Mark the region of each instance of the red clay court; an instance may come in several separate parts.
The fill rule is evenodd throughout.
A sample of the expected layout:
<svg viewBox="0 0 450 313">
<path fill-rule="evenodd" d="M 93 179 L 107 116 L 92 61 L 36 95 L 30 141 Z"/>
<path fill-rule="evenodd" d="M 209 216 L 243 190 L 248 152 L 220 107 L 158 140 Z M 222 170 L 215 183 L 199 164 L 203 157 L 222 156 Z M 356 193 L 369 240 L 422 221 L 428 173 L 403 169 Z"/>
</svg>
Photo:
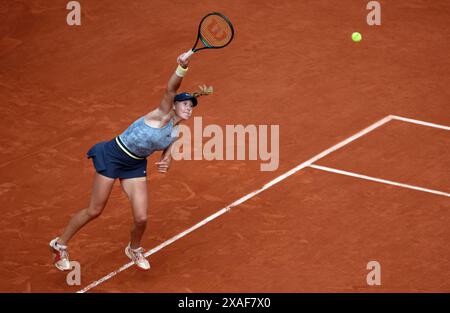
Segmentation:
<svg viewBox="0 0 450 313">
<path fill-rule="evenodd" d="M 382 1 L 382 26 L 367 26 L 366 0 L 326 1 L 147 1 L 82 1 L 82 26 L 66 25 L 66 0 L 1 1 L 0 6 L 0 144 L 0 204 L 1 209 L 0 292 L 450 292 L 450 119 L 449 62 L 450 2 L 420 0 Z M 68 287 L 65 274 L 53 267 L 47 243 L 64 227 L 71 216 L 88 203 L 94 170 L 85 153 L 93 143 L 115 137 L 133 121 L 158 105 L 168 78 L 175 69 L 175 56 L 191 47 L 200 17 L 214 10 L 229 16 L 237 34 L 230 46 L 222 50 L 200 52 L 195 55 L 181 89 L 192 90 L 202 83 L 214 86 L 214 95 L 202 98 L 193 115 L 202 117 L 204 124 L 280 125 L 280 157 L 278 170 L 270 172 L 259 171 L 260 161 L 176 161 L 167 175 L 156 173 L 157 153 L 149 159 L 149 222 L 143 243 L 153 268 L 147 272 L 137 270 L 124 255 L 132 219 L 130 206 L 117 181 L 104 213 L 75 236 L 70 245 L 71 259 L 81 263 L 82 285 Z M 378 261 L 381 266 L 381 286 L 367 286 L 367 262 Z M 354 30 L 363 33 L 363 42 L 355 43 L 349 38 Z"/>
</svg>

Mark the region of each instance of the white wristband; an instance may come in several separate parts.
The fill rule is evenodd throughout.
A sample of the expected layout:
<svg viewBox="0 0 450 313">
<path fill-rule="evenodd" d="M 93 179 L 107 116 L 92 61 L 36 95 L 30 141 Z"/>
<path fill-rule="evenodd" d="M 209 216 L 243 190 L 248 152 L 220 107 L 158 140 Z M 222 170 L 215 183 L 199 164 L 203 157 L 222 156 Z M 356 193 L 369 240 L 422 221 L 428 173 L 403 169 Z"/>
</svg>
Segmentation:
<svg viewBox="0 0 450 313">
<path fill-rule="evenodd" d="M 188 70 L 188 68 L 185 69 L 183 68 L 179 65 L 178 66 L 175 73 L 178 77 L 184 77 L 186 73 Z"/>
</svg>

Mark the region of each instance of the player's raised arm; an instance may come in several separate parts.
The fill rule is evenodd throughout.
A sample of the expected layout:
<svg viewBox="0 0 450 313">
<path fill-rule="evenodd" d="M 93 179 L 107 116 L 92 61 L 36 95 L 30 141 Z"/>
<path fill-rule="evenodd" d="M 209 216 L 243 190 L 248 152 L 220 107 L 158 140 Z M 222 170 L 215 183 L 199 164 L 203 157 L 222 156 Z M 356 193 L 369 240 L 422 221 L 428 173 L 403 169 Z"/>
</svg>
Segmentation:
<svg viewBox="0 0 450 313">
<path fill-rule="evenodd" d="M 190 56 L 184 60 L 182 57 L 184 53 L 182 55 L 178 56 L 177 60 L 178 66 L 175 72 L 171 76 L 169 80 L 163 97 L 160 104 L 160 110 L 166 114 L 172 110 L 173 102 L 175 95 L 181 84 L 182 80 L 186 73 L 188 69 L 189 62 Z"/>
</svg>

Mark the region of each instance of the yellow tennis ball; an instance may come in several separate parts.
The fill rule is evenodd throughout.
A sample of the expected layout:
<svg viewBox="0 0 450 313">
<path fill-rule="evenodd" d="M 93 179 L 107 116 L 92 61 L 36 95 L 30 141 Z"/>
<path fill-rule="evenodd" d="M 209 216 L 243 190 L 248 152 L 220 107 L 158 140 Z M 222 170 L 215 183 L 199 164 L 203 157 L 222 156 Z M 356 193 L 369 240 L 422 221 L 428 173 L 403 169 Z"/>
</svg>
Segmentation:
<svg viewBox="0 0 450 313">
<path fill-rule="evenodd" d="M 355 42 L 360 42 L 362 39 L 362 35 L 358 32 L 354 32 L 352 35 L 352 40 Z"/>
</svg>

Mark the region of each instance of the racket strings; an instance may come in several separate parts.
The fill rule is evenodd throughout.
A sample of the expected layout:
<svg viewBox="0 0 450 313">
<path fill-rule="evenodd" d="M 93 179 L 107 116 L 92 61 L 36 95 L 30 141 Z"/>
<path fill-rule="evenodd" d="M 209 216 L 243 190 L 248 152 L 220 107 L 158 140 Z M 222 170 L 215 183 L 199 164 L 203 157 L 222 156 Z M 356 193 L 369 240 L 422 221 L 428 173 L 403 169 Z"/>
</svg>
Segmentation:
<svg viewBox="0 0 450 313">
<path fill-rule="evenodd" d="M 201 25 L 200 30 L 201 39 L 204 44 L 209 47 L 223 47 L 227 45 L 231 40 L 233 36 L 233 31 L 231 27 L 226 20 L 219 16 L 211 15 L 204 20 Z"/>
</svg>

